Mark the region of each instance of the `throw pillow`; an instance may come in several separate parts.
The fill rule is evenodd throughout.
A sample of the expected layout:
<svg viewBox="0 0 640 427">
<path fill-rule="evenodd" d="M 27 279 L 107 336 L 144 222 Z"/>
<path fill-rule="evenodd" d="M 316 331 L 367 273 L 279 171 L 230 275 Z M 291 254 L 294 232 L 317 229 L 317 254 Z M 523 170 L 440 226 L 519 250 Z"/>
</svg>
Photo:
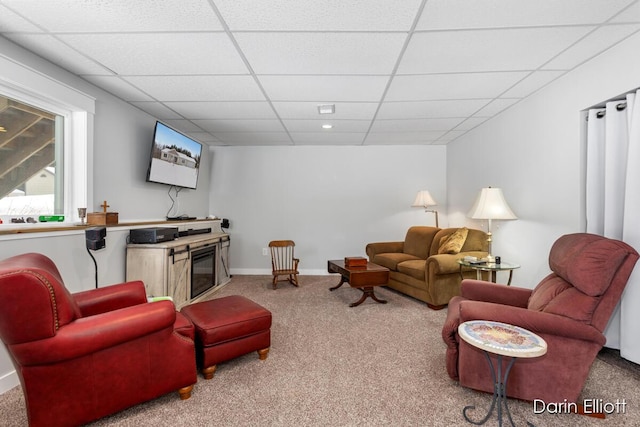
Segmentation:
<svg viewBox="0 0 640 427">
<path fill-rule="evenodd" d="M 455 254 L 459 253 L 463 246 L 466 240 L 468 233 L 468 229 L 465 227 L 457 230 L 448 237 L 440 246 L 438 250 L 438 254 Z"/>
</svg>

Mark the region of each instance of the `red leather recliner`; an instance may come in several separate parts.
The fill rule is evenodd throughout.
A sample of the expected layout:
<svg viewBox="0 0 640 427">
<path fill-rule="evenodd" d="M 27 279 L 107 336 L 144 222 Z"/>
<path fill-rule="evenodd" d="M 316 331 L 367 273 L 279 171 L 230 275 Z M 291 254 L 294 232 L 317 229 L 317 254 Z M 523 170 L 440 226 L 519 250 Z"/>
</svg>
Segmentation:
<svg viewBox="0 0 640 427">
<path fill-rule="evenodd" d="M 20 380 L 25 398 L 30 426 L 73 426 L 86 423 L 178 389 L 182 399 L 188 398 L 197 379 L 194 342 L 194 328 L 190 321 L 176 311 L 172 301 L 148 303 L 144 286 L 140 280 L 72 294 L 65 288 L 58 270 L 52 261 L 44 255 L 32 253 L 15 256 L 0 262 L 0 337 L 8 351 Z"/>
<path fill-rule="evenodd" d="M 493 393 L 494 387 L 487 361 L 482 351 L 460 339 L 457 330 L 459 323 L 471 320 L 492 320 L 523 327 L 544 338 L 548 346 L 546 354 L 538 358 L 517 360 L 510 372 L 506 390 L 508 396 L 530 401 L 540 399 L 546 402 L 577 402 L 594 360 L 606 341 L 603 332 L 619 300 L 639 256 L 633 248 L 623 242 L 587 233 L 576 233 L 560 237 L 551 248 L 549 262 L 552 273 L 543 279 L 534 290 L 467 279 L 462 282 L 460 295 L 450 301 L 442 336 L 447 346 L 446 361 L 448 375 L 462 386 Z"/>
</svg>

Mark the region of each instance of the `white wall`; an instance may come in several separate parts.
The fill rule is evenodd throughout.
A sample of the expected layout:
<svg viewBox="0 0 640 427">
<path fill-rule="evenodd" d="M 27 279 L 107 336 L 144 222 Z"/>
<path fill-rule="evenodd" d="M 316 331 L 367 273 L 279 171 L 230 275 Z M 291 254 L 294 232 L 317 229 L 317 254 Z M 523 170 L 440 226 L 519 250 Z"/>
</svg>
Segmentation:
<svg viewBox="0 0 640 427">
<path fill-rule="evenodd" d="M 504 260 L 522 264 L 522 268 L 514 273 L 514 284 L 532 288 L 549 272 L 547 256 L 552 243 L 563 234 L 584 231 L 584 149 L 581 145 L 581 111 L 601 102 L 636 88 L 640 85 L 640 35 L 636 34 L 609 51 L 592 60 L 454 142 L 448 145 L 447 158 L 447 187 L 450 218 L 463 220 L 480 188 L 486 186 L 501 187 L 509 204 L 519 219 L 515 221 L 494 222 L 493 254 L 502 256 Z"/>
<path fill-rule="evenodd" d="M 154 118 L 114 98 L 112 102 L 107 102 L 105 98 L 97 101 L 95 118 L 94 167 L 94 191 L 95 211 L 100 211 L 99 205 L 106 199 L 110 206 L 109 210 L 119 212 L 119 221 L 152 220 L 163 220 L 171 207 L 171 200 L 168 194 L 169 186 L 145 182 L 153 134 Z M 180 209 L 176 214 L 186 214 L 200 218 L 207 217 L 208 209 L 210 161 L 207 150 L 203 150 L 197 190 L 184 189 L 179 193 L 178 200 Z M 176 198 L 173 190 L 172 197 Z"/>
<path fill-rule="evenodd" d="M 303 274 L 326 274 L 327 259 L 338 259 L 348 256 L 365 256 L 365 245 L 371 241 L 403 240 L 408 227 L 412 225 L 435 225 L 433 214 L 426 214 L 423 209 L 410 207 L 418 190 L 427 189 L 439 204 L 441 228 L 446 226 L 446 148 L 442 146 L 293 146 L 289 147 L 213 147 L 211 182 L 210 213 L 231 220 L 231 270 L 237 274 L 271 274 L 270 258 L 262 255 L 262 248 L 266 248 L 270 240 L 289 239 L 296 241 L 296 255 L 301 259 L 300 269 Z"/>
</svg>

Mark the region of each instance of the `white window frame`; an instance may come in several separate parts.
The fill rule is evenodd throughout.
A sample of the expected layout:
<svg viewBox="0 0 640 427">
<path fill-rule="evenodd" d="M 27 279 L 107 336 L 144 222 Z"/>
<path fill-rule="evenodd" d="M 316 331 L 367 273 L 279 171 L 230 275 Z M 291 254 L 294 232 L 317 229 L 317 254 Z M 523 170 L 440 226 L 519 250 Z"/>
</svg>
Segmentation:
<svg viewBox="0 0 640 427">
<path fill-rule="evenodd" d="M 62 116 L 64 120 L 64 153 L 63 157 L 64 165 L 64 205 L 65 224 L 79 221 L 77 208 L 93 206 L 93 177 L 91 173 L 93 164 L 93 122 L 95 111 L 95 102 L 94 98 L 10 58 L 0 55 L 0 91 L 6 96 Z"/>
</svg>

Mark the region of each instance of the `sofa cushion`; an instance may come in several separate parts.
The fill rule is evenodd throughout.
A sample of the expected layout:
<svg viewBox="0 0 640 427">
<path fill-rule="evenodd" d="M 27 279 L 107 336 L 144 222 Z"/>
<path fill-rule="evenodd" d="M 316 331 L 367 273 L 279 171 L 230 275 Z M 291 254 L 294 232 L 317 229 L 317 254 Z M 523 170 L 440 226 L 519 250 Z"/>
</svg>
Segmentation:
<svg viewBox="0 0 640 427">
<path fill-rule="evenodd" d="M 430 254 L 431 247 L 435 236 L 441 229 L 435 227 L 419 226 L 413 226 L 407 231 L 403 247 L 403 252 L 421 259 L 426 259 Z"/>
<path fill-rule="evenodd" d="M 468 229 L 465 227 L 460 228 L 453 233 L 448 236 L 444 242 L 440 242 L 440 246 L 438 250 L 438 254 L 455 254 L 459 253 L 463 246 L 466 240 L 468 233 Z"/>
<path fill-rule="evenodd" d="M 401 273 L 405 274 L 419 280 L 425 280 L 425 272 L 426 260 L 410 260 L 401 262 L 397 264 L 397 271 Z"/>
<path fill-rule="evenodd" d="M 488 248 L 487 235 L 484 231 L 467 227 L 467 236 L 459 253 L 468 252 L 487 252 Z M 430 256 L 437 255 L 441 245 L 445 242 L 448 237 L 460 229 L 458 228 L 443 228 L 434 237 L 430 251 Z M 479 255 L 484 256 L 484 254 L 480 254 Z"/>
<path fill-rule="evenodd" d="M 380 254 L 376 254 L 371 261 L 375 264 L 383 266 L 393 271 L 397 271 L 397 267 L 399 263 L 411 260 L 420 260 L 420 258 L 409 254 L 403 253 L 384 253 Z"/>
<path fill-rule="evenodd" d="M 476 229 L 468 229 L 468 234 L 463 246 L 460 252 L 478 251 L 482 251 L 486 252 L 488 250 L 488 246 L 487 235 L 484 231 Z"/>
</svg>

